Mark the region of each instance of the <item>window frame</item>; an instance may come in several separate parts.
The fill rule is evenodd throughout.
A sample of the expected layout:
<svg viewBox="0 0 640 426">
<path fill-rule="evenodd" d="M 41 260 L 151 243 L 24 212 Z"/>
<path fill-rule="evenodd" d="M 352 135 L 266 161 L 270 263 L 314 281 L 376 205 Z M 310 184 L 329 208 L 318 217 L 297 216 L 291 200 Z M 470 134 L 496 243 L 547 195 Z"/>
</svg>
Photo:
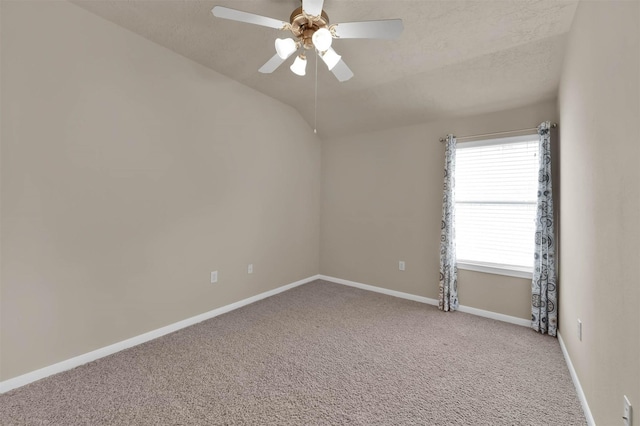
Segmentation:
<svg viewBox="0 0 640 426">
<path fill-rule="evenodd" d="M 468 260 L 464 260 L 456 259 L 456 265 L 458 269 L 520 278 L 529 279 L 533 279 L 533 260 L 530 268 L 514 265 Z M 487 139 L 480 139 L 456 143 L 456 150 L 477 147 L 488 146 L 531 141 L 533 139 L 540 141 L 537 133 L 526 133 L 528 134 Z M 535 238 L 534 234 L 531 239 Z"/>
<path fill-rule="evenodd" d="M 496 264 L 484 262 L 457 261 L 456 265 L 458 269 L 500 275 L 508 276 L 527 279 L 533 279 L 533 270 L 527 270 L 527 268 L 519 267 L 514 265 Z"/>
</svg>

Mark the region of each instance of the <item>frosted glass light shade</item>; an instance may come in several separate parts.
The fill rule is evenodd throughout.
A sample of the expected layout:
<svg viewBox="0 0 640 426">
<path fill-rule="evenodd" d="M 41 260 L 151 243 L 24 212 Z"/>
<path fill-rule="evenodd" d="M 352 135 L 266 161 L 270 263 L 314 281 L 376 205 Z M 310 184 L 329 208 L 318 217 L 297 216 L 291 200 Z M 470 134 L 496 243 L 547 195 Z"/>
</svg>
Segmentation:
<svg viewBox="0 0 640 426">
<path fill-rule="evenodd" d="M 321 54 L 321 57 L 327 66 L 329 70 L 332 70 L 335 66 L 340 60 L 341 56 L 336 53 L 331 47 L 327 51 Z"/>
<path fill-rule="evenodd" d="M 290 38 L 282 39 L 279 38 L 275 40 L 275 48 L 277 53 L 280 58 L 284 60 L 293 54 L 296 50 L 296 44 L 294 40 Z"/>
<path fill-rule="evenodd" d="M 314 45 L 318 51 L 323 52 L 327 51 L 331 46 L 333 37 L 332 37 L 331 33 L 328 29 L 324 28 L 320 28 L 314 33 L 312 37 L 312 41 Z"/>
<path fill-rule="evenodd" d="M 305 56 L 303 55 L 299 55 L 295 60 L 293 64 L 290 67 L 291 71 L 296 74 L 300 76 L 304 76 L 306 73 L 306 67 L 307 61 Z"/>
</svg>

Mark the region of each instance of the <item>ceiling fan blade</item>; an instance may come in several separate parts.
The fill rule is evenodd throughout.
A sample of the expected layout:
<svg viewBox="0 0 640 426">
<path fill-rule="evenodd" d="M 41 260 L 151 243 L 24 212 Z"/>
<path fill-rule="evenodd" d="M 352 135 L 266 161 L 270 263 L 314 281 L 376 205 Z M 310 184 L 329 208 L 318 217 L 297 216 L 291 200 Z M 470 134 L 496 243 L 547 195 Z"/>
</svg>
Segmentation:
<svg viewBox="0 0 640 426">
<path fill-rule="evenodd" d="M 380 39 L 394 39 L 399 37 L 403 30 L 403 23 L 401 19 L 394 19 L 390 20 L 368 21 L 342 23 L 332 25 L 338 38 L 357 38 Z"/>
<path fill-rule="evenodd" d="M 317 16 L 321 15 L 324 0 L 302 0 L 302 7 L 304 12 L 309 15 L 313 16 Z"/>
<path fill-rule="evenodd" d="M 282 59 L 278 54 L 275 54 L 272 58 L 267 61 L 259 70 L 260 73 L 271 73 L 277 69 L 281 64 L 285 62 L 286 59 Z"/>
<path fill-rule="evenodd" d="M 354 75 L 350 68 L 346 65 L 342 58 L 334 67 L 332 70 L 333 73 L 340 82 L 344 82 L 352 78 Z"/>
<path fill-rule="evenodd" d="M 215 6 L 212 10 L 213 15 L 220 18 L 253 24 L 278 29 L 284 29 L 289 23 L 279 20 L 259 15 L 228 8 L 220 6 Z"/>
</svg>

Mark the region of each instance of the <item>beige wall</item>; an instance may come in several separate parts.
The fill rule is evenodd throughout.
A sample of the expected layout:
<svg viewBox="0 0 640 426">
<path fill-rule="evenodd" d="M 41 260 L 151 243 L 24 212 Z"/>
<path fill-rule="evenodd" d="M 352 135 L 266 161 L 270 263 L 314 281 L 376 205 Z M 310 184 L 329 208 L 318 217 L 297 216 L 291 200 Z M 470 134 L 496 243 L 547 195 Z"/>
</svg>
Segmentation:
<svg viewBox="0 0 640 426">
<path fill-rule="evenodd" d="M 436 299 L 438 295 L 439 248 L 444 154 L 444 146 L 438 140 L 449 132 L 459 136 L 534 127 L 544 120 L 557 120 L 556 101 L 550 101 L 529 107 L 503 112 L 450 120 L 332 139 L 323 142 L 322 161 L 321 274 Z M 459 295 L 461 304 L 526 319 L 530 318 L 530 280 L 500 276 L 462 270 L 459 275 Z M 406 261 L 406 271 L 398 271 L 398 260 Z"/>
<path fill-rule="evenodd" d="M 65 2 L 2 2 L 2 107 L 1 219 L 2 255 L 0 379 L 4 380 L 319 273 L 320 142 L 294 110 Z M 219 284 L 209 284 L 211 270 L 219 270 Z M 247 264 L 254 263 L 255 274 L 247 275 Z"/>
<path fill-rule="evenodd" d="M 561 178 L 562 186 L 561 213 L 562 266 L 560 273 L 560 331 L 580 380 L 597 425 L 621 425 L 623 394 L 627 395 L 635 407 L 634 424 L 640 422 L 640 120 L 640 2 L 584 2 L 579 4 L 570 34 L 559 96 L 559 109 L 561 117 Z M 576 330 L 577 318 L 583 321 L 583 340 L 578 340 Z"/>
<path fill-rule="evenodd" d="M 531 316 L 531 279 L 521 278 L 459 269 L 458 274 L 460 304 L 488 311 L 495 312 L 520 318 L 530 320 Z"/>
</svg>

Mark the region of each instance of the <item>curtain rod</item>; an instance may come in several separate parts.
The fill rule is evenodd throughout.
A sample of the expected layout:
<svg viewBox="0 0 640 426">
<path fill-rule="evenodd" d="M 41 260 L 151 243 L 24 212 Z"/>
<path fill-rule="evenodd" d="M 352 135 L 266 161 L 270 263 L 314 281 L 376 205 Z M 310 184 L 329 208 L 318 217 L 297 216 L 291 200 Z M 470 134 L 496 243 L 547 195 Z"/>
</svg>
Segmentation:
<svg viewBox="0 0 640 426">
<path fill-rule="evenodd" d="M 498 132 L 489 133 L 474 135 L 469 135 L 460 137 L 456 137 L 457 140 L 464 139 L 479 137 L 489 136 L 493 136 L 506 134 L 517 133 L 527 131 L 537 131 L 537 127 L 533 128 L 529 128 L 525 129 L 513 130 Z M 550 128 L 557 128 L 557 123 L 552 123 Z M 441 142 L 445 142 L 447 138 L 440 138 L 439 141 Z"/>
</svg>

